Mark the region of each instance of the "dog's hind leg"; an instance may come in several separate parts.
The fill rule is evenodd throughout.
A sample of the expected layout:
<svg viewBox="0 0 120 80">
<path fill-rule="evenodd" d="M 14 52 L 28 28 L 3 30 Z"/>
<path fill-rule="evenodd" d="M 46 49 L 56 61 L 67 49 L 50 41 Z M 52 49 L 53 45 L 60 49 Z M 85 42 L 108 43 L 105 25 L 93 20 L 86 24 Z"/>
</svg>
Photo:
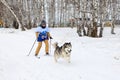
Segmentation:
<svg viewBox="0 0 120 80">
<path fill-rule="evenodd" d="M 57 58 L 54 54 L 54 61 L 57 62 Z"/>
<path fill-rule="evenodd" d="M 58 59 L 54 58 L 55 62 L 57 62 L 57 60 Z"/>
</svg>

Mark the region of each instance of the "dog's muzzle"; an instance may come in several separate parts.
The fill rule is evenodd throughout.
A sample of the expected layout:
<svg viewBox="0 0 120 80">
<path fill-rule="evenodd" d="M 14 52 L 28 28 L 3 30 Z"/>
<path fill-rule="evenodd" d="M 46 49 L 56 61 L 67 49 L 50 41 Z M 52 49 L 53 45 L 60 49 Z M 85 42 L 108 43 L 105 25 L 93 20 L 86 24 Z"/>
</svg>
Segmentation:
<svg viewBox="0 0 120 80">
<path fill-rule="evenodd" d="M 69 52 L 70 54 L 72 50 L 70 48 Z"/>
<path fill-rule="evenodd" d="M 70 49 L 66 50 L 69 52 L 67 53 L 71 53 L 72 50 Z"/>
</svg>

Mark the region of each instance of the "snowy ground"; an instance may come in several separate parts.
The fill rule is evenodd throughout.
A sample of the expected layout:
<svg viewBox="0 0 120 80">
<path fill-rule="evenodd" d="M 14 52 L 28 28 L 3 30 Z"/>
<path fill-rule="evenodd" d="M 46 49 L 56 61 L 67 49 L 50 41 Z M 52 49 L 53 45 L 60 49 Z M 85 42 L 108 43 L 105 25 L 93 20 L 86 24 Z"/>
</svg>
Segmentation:
<svg viewBox="0 0 120 80">
<path fill-rule="evenodd" d="M 35 39 L 34 29 L 23 32 L 19 31 L 20 30 L 6 29 L 0 28 L 0 80 L 120 80 L 120 60 L 116 60 L 115 58 L 119 59 L 120 57 L 120 27 L 115 28 L 116 35 L 111 35 L 110 32 L 110 28 L 106 27 L 104 30 L 104 34 L 103 38 L 98 38 L 82 37 L 78 37 L 77 33 L 76 32 L 76 28 L 73 29 L 69 28 L 51 28 L 51 33 L 53 38 L 52 43 L 56 42 L 57 41 L 58 42 L 60 46 L 65 42 L 71 42 L 72 44 L 71 63 L 68 63 L 62 59 L 60 59 L 57 64 L 54 62 L 53 53 L 54 49 L 55 48 L 51 47 L 51 56 L 44 56 L 45 52 L 44 51 L 44 43 L 39 55 L 42 58 L 38 59 L 34 57 L 34 52 L 37 45 L 37 41 L 36 43 L 30 55 L 31 56 L 27 56 L 33 43 Z"/>
</svg>

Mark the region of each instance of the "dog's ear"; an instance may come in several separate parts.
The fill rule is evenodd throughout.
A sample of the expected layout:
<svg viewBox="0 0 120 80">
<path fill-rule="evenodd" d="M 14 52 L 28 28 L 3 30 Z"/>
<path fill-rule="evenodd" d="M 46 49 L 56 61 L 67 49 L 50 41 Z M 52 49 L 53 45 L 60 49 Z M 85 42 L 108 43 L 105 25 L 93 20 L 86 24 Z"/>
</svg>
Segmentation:
<svg viewBox="0 0 120 80">
<path fill-rule="evenodd" d="M 69 45 L 72 47 L 71 41 L 70 43 L 69 41 Z"/>
<path fill-rule="evenodd" d="M 68 43 L 71 44 L 71 42 Z"/>
<path fill-rule="evenodd" d="M 66 43 L 62 44 L 64 45 L 68 44 Z"/>
</svg>

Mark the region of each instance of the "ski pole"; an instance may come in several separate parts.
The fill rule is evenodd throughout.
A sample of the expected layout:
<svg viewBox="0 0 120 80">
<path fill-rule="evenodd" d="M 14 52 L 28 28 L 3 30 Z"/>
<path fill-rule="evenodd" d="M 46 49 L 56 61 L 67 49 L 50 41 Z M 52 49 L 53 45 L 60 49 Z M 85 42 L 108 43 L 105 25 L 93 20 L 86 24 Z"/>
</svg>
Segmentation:
<svg viewBox="0 0 120 80">
<path fill-rule="evenodd" d="M 50 40 L 50 55 L 51 53 L 51 38 Z"/>
<path fill-rule="evenodd" d="M 30 50 L 28 55 L 26 56 L 29 56 L 35 44 L 37 39 L 36 38 L 33 44 L 31 49 Z"/>
</svg>

